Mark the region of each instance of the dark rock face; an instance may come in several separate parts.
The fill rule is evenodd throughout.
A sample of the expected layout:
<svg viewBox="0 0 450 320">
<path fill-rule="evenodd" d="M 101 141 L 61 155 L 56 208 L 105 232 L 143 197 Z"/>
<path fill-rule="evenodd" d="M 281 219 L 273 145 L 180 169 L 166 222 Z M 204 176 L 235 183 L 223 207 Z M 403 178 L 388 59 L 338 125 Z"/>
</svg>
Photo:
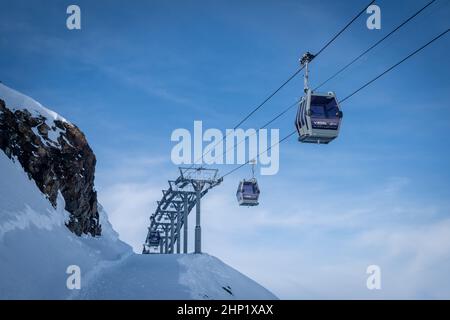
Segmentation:
<svg viewBox="0 0 450 320">
<path fill-rule="evenodd" d="M 29 177 L 35 181 L 38 187 L 48 198 L 52 205 L 56 207 L 58 192 L 60 192 L 65 200 L 65 208 L 70 214 L 70 219 L 66 224 L 69 229 L 77 235 L 88 234 L 95 236 L 102 234 L 97 205 L 97 196 L 94 186 L 94 179 L 96 159 L 83 133 L 73 124 L 59 120 L 48 119 L 41 115 L 33 116 L 27 109 L 11 111 L 6 105 L 4 101 L 0 99 L 0 147 L 10 159 L 16 157 Z"/>
</svg>

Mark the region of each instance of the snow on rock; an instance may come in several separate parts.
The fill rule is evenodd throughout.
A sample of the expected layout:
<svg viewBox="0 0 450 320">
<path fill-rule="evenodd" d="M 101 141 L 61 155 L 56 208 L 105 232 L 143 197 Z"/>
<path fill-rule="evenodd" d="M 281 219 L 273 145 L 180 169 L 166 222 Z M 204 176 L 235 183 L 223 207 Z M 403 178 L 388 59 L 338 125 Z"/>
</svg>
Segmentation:
<svg viewBox="0 0 450 320">
<path fill-rule="evenodd" d="M 274 295 L 252 280 L 215 258 L 206 254 L 172 255 L 142 255 L 134 254 L 131 247 L 121 241 L 109 222 L 107 215 L 97 200 L 93 184 L 95 164 L 95 157 L 83 134 L 78 128 L 56 113 L 44 107 L 36 101 L 0 83 L 0 299 L 277 299 Z M 72 265 L 80 266 L 81 273 L 81 290 L 69 290 L 66 285 L 68 275 L 65 270 Z M 100 235 L 96 229 L 92 231 L 90 224 L 85 222 L 93 219 L 95 229 L 101 221 L 101 237 L 91 237 L 86 234 Z M 80 190 L 87 190 L 87 194 L 81 194 Z M 84 229 L 77 228 L 78 221 Z M 85 206 L 86 202 L 93 206 Z"/>
<path fill-rule="evenodd" d="M 38 102 L 31 98 L 0 83 L 0 97 L 5 101 L 6 105 L 13 109 L 13 111 L 18 110 L 28 110 L 34 116 L 43 116 L 49 120 L 58 120 L 64 122 L 68 122 L 68 121 L 55 112 L 44 107 Z"/>
</svg>

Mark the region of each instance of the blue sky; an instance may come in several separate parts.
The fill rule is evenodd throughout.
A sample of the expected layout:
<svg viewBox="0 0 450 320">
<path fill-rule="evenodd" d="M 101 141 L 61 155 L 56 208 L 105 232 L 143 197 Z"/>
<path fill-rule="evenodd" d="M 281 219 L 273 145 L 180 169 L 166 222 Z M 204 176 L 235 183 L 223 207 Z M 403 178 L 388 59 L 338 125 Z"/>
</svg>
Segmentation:
<svg viewBox="0 0 450 320">
<path fill-rule="evenodd" d="M 0 81 L 30 96 L 69 119 L 84 131 L 97 157 L 96 188 L 113 224 L 123 239 L 139 250 L 145 236 L 148 219 L 169 179 L 175 178 L 177 170 L 170 160 L 172 130 L 179 128 L 193 129 L 193 120 L 202 120 L 205 128 L 233 128 L 239 120 L 297 69 L 299 57 L 304 51 L 318 51 L 367 1 L 157 1 L 77 1 L 82 13 L 82 30 L 70 31 L 65 28 L 67 1 L 1 1 L 0 20 Z M 280 170 L 277 175 L 260 177 L 261 206 L 249 209 L 238 208 L 233 195 L 239 179 L 250 174 L 244 168 L 231 176 L 205 198 L 203 220 L 205 251 L 218 257 L 266 286 L 281 298 L 449 298 L 450 238 L 450 154 L 449 149 L 450 111 L 448 99 L 450 62 L 447 58 L 450 42 L 448 35 L 343 104 L 344 118 L 340 137 L 328 146 L 302 145 L 293 138 L 280 147 Z M 447 0 L 439 0 L 401 30 L 323 88 L 334 91 L 342 98 L 447 28 L 450 6 Z M 423 6 L 427 1 L 381 1 L 382 30 L 368 30 L 365 25 L 366 16 L 359 19 L 311 65 L 311 83 L 318 84 Z M 298 77 L 241 127 L 256 129 L 302 95 L 302 78 Z M 371 292 L 365 288 L 366 267 L 377 263 L 382 269 L 383 290 Z M 271 126 L 280 129 L 280 137 L 292 131 L 295 109 Z M 220 166 L 223 173 L 233 166 Z"/>
</svg>

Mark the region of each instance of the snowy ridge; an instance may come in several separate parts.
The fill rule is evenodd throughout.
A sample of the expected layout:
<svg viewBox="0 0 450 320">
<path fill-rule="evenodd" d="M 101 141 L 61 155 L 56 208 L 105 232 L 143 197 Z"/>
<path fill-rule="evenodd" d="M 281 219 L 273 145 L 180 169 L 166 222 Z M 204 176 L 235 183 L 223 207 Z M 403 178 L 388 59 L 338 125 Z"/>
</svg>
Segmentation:
<svg viewBox="0 0 450 320">
<path fill-rule="evenodd" d="M 32 129 L 35 135 L 40 138 L 43 143 L 47 142 L 56 147 L 59 147 L 57 138 L 58 139 L 64 131 L 54 125 L 54 121 L 59 121 L 71 123 L 55 112 L 45 107 L 41 104 L 33 99 L 23 94 L 0 83 L 0 99 L 4 100 L 6 105 L 11 111 L 22 110 L 28 110 L 33 117 L 44 117 L 46 123 L 50 129 L 48 132 L 48 139 L 43 137 L 39 132 L 35 126 Z"/>
<path fill-rule="evenodd" d="M 59 120 L 64 122 L 68 122 L 68 121 L 55 112 L 44 107 L 38 102 L 31 98 L 0 83 L 0 98 L 5 101 L 5 104 L 10 108 L 14 110 L 22 110 L 27 109 L 32 115 L 37 116 L 41 115 L 50 120 Z"/>
<path fill-rule="evenodd" d="M 177 262 L 186 270 L 180 273 L 179 282 L 189 288 L 191 293 L 190 299 L 249 299 L 249 297 L 258 297 L 258 299 L 278 299 L 272 293 L 249 278 L 224 263 L 218 259 L 207 254 L 200 255 L 180 255 Z"/>
<path fill-rule="evenodd" d="M 58 115 L 47 109 L 43 109 L 39 103 L 2 85 L 0 93 L 0 148 L 10 158 L 15 157 L 27 173 L 35 182 L 40 191 L 46 195 L 53 206 L 57 207 L 58 193 L 59 191 L 65 200 L 65 207 L 70 213 L 69 218 L 66 224 L 71 231 L 78 235 L 89 234 L 96 236 L 101 234 L 101 225 L 99 218 L 97 195 L 95 191 L 95 170 L 96 158 L 83 132 L 76 126 L 68 122 L 61 121 Z M 29 106 L 19 105 L 18 101 L 31 104 Z M 6 104 L 3 100 L 15 104 L 11 106 Z M 18 107 L 26 109 L 17 110 Z"/>
<path fill-rule="evenodd" d="M 153 300 L 168 299 L 184 300 L 189 299 L 215 300 L 256 299 L 272 300 L 277 298 L 276 296 L 252 280 L 222 262 L 218 259 L 206 254 L 189 254 L 185 255 L 173 254 L 161 255 L 157 254 L 149 255 L 141 255 L 133 254 L 113 263 L 99 265 L 95 272 L 95 276 L 90 278 L 86 289 L 75 293 L 71 298 L 76 299 L 149 299 Z"/>
</svg>

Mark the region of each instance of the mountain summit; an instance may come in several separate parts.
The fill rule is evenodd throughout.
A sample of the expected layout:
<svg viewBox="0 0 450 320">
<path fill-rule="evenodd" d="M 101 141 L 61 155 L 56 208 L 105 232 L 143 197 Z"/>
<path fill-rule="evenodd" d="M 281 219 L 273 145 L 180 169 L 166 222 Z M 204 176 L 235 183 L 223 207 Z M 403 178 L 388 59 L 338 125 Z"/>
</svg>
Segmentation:
<svg viewBox="0 0 450 320">
<path fill-rule="evenodd" d="M 54 207 L 56 207 L 57 196 L 60 191 L 65 201 L 65 209 L 71 214 L 66 226 L 77 235 L 88 234 L 95 236 L 102 234 L 97 205 L 97 196 L 94 186 L 94 179 L 96 159 L 94 154 L 81 130 L 54 112 L 47 109 L 37 102 L 30 98 L 1 84 L 0 85 L 0 148 L 8 157 L 17 159 L 25 171 L 35 182 L 40 191 L 46 195 Z"/>
<path fill-rule="evenodd" d="M 274 295 L 260 285 L 214 257 L 206 254 L 166 255 L 142 255 L 133 253 L 130 246 L 121 241 L 109 222 L 106 212 L 97 201 L 97 195 L 94 188 L 95 156 L 84 135 L 75 125 L 28 97 L 0 84 L 0 292 L 0 299 L 277 299 Z M 67 286 L 74 266 L 80 271 L 80 289 Z"/>
</svg>

